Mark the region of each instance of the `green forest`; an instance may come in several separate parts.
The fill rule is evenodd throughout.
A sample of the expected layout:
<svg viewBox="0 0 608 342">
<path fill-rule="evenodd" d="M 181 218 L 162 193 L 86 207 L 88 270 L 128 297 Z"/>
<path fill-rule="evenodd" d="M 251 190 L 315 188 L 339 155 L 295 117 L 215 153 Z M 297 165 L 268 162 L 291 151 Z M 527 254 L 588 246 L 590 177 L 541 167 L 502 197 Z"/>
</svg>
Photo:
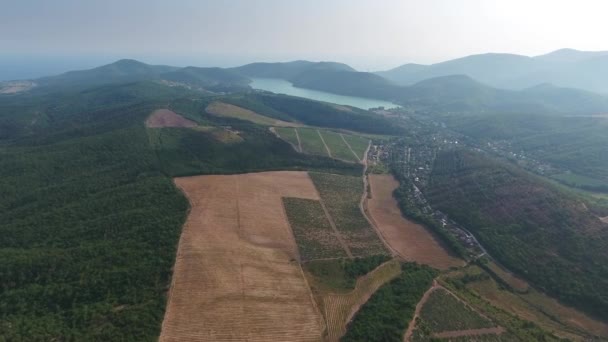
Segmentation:
<svg viewBox="0 0 608 342">
<path fill-rule="evenodd" d="M 0 233 L 0 339 L 8 341 L 109 341 L 153 341 L 158 338 L 179 235 L 188 209 L 188 202 L 175 187 L 170 177 L 181 175 L 242 172 L 268 170 L 314 170 L 353 175 L 361 174 L 361 165 L 297 153 L 285 142 L 264 129 L 247 122 L 208 115 L 203 111 L 210 99 L 183 89 L 170 88 L 150 81 L 82 89 L 63 90 L 54 93 L 47 90 L 15 96 L 0 97 Z M 229 143 L 220 141 L 210 131 L 178 128 L 146 129 L 144 120 L 154 110 L 168 105 L 174 110 L 208 128 L 237 131 L 241 141 Z"/>
</svg>

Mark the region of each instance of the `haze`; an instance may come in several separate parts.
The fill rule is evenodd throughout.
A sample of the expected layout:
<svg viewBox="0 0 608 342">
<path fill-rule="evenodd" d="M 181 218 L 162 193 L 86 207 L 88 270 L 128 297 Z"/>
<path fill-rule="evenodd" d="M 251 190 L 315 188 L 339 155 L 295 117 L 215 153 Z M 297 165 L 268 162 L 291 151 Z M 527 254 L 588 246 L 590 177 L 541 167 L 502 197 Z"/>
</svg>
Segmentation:
<svg viewBox="0 0 608 342">
<path fill-rule="evenodd" d="M 58 0 L 52 1 L 21 0 L 3 3 L 0 15 L 0 66 L 0 78 L 7 79 L 6 73 L 19 74 L 15 69 L 23 59 L 46 59 L 48 66 L 32 73 L 56 72 L 77 67 L 91 67 L 120 58 L 136 58 L 151 63 L 209 66 L 230 66 L 256 61 L 281 61 L 299 59 L 343 61 L 361 70 L 380 70 L 410 62 L 430 63 L 477 53 L 502 52 L 535 55 L 566 47 L 584 50 L 608 50 L 604 35 L 608 30 L 608 23 L 604 17 L 608 10 L 608 4 L 602 1 L 502 0 L 491 1 L 477 0 L 452 1 L 448 0 L 415 1 L 393 0 L 369 1 L 356 0 L 260 1 L 231 0 L 227 1 L 209 1 L 187 0 L 170 2 L 157 0 L 121 1 L 117 0 L 97 1 Z"/>
</svg>

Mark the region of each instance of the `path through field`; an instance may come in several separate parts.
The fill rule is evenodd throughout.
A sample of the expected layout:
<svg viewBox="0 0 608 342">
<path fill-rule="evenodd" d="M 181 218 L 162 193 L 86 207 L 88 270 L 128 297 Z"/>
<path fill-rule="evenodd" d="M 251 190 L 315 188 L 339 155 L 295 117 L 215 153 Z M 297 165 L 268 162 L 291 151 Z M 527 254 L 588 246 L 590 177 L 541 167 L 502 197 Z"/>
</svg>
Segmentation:
<svg viewBox="0 0 608 342">
<path fill-rule="evenodd" d="M 326 150 L 329 157 L 331 158 L 332 156 L 331 150 L 330 150 L 323 137 L 320 131 L 317 129 L 316 131 L 318 134 Z"/>
<path fill-rule="evenodd" d="M 345 144 L 356 158 L 360 163 L 361 161 L 360 157 L 355 153 L 350 144 L 347 142 L 342 133 L 339 134 Z M 367 152 L 366 150 L 365 157 L 365 162 L 366 164 L 367 156 Z M 372 142 L 368 143 L 368 149 L 369 151 L 369 147 L 371 143 Z"/>
<path fill-rule="evenodd" d="M 370 180 L 372 198 L 368 200 L 368 209 L 383 239 L 397 255 L 406 260 L 428 265 L 438 269 L 447 269 L 454 266 L 463 266 L 465 261 L 450 255 L 434 236 L 424 227 L 408 220 L 402 216 L 396 200 L 393 196 L 393 192 L 399 185 L 392 175 L 382 175 L 374 174 L 369 176 Z"/>
<path fill-rule="evenodd" d="M 411 321 L 410 321 L 407 329 L 404 335 L 403 341 L 406 342 L 410 341 L 410 339 L 413 333 L 414 329 L 416 325 L 416 321 L 420 314 L 420 312 L 430 296 L 435 290 L 441 288 L 434 279 L 432 286 L 426 291 L 421 299 L 416 306 L 414 314 Z"/>
<path fill-rule="evenodd" d="M 294 129 L 295 133 L 298 143 L 298 149 L 300 153 L 304 153 L 303 152 L 301 141 L 298 130 L 295 127 Z"/>
<path fill-rule="evenodd" d="M 159 341 L 320 341 L 323 328 L 323 321 L 297 259 L 297 247 L 283 209 L 282 196 L 319 200 L 318 194 L 306 172 L 265 172 L 260 173 L 224 176 L 201 176 L 178 178 L 174 181 L 191 202 L 191 209 L 180 239 L 169 298 Z"/>
</svg>

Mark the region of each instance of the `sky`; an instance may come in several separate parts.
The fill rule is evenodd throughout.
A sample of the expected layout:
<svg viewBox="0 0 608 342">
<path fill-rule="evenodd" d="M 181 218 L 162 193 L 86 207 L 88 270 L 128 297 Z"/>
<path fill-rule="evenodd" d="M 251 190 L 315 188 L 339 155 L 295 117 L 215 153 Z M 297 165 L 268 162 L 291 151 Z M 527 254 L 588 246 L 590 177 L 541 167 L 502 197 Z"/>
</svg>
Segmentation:
<svg viewBox="0 0 608 342">
<path fill-rule="evenodd" d="M 34 61 L 44 60 L 48 65 L 59 69 L 80 66 L 93 66 L 120 58 L 135 58 L 150 63 L 205 66 L 233 66 L 255 61 L 283 61 L 299 59 L 342 61 L 364 71 L 387 69 L 410 62 L 427 64 L 478 53 L 499 52 L 536 55 L 567 47 L 583 50 L 608 50 L 608 20 L 604 19 L 608 11 L 608 1 L 600 0 L 277 0 L 0 0 L 0 76 L 14 65 L 32 65 Z"/>
</svg>

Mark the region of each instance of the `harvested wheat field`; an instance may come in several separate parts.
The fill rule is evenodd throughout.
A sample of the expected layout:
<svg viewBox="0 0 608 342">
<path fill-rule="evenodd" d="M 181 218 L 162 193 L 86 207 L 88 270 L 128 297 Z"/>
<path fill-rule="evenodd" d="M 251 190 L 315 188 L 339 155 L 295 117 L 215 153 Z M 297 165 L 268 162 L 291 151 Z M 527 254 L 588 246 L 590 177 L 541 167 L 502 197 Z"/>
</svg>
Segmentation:
<svg viewBox="0 0 608 342">
<path fill-rule="evenodd" d="M 357 280 L 355 289 L 348 293 L 344 294 L 327 294 L 322 297 L 325 318 L 327 329 L 327 341 L 338 341 L 346 332 L 346 326 L 362 305 L 384 284 L 398 276 L 401 271 L 400 263 L 396 260 L 392 260 L 383 264 L 365 276 Z"/>
<path fill-rule="evenodd" d="M 403 217 L 397 203 L 392 194 L 399 184 L 392 175 L 369 175 L 372 198 L 368 200 L 368 210 L 383 238 L 393 251 L 407 261 L 413 261 L 439 269 L 447 269 L 454 266 L 464 266 L 464 261 L 449 254 L 429 231 L 421 225 L 411 222 Z"/>
<path fill-rule="evenodd" d="M 146 121 L 146 126 L 150 128 L 177 127 L 193 127 L 197 126 L 197 123 L 191 120 L 187 119 L 176 113 L 168 109 L 158 109 L 151 114 Z"/>
<path fill-rule="evenodd" d="M 292 197 L 318 200 L 318 195 L 306 172 L 266 172 L 249 174 L 224 176 L 201 176 L 178 178 L 174 182 L 187 196 L 192 206 L 180 239 L 170 294 L 160 336 L 160 341 L 319 341 L 323 330 L 323 322 L 297 260 L 297 247 L 283 210 L 282 197 Z"/>
</svg>

